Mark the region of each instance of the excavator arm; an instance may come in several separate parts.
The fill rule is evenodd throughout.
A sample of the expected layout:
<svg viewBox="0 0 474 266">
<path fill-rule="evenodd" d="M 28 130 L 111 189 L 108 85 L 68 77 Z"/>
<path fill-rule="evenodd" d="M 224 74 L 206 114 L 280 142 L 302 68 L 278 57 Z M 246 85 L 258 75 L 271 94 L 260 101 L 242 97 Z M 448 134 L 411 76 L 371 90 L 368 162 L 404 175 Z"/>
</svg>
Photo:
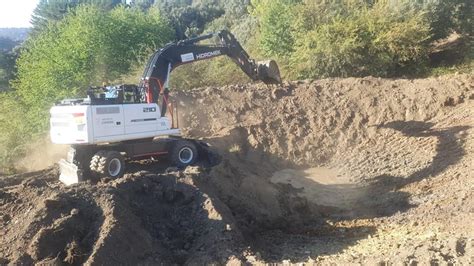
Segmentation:
<svg viewBox="0 0 474 266">
<path fill-rule="evenodd" d="M 281 83 L 280 73 L 277 65 L 275 61 L 271 60 L 256 63 L 247 53 L 240 44 L 230 32 L 224 30 L 219 32 L 205 35 L 169 44 L 154 53 L 150 59 L 145 69 L 139 86 L 143 91 L 144 101 L 148 103 L 158 102 L 159 95 L 162 95 L 163 101 L 161 108 L 161 115 L 165 116 L 168 103 L 169 88 L 168 84 L 171 71 L 181 65 L 225 55 L 229 57 L 254 81 L 260 80 L 267 84 L 276 84 Z M 218 37 L 221 43 L 214 45 L 199 45 L 198 42 L 216 37 Z"/>
</svg>

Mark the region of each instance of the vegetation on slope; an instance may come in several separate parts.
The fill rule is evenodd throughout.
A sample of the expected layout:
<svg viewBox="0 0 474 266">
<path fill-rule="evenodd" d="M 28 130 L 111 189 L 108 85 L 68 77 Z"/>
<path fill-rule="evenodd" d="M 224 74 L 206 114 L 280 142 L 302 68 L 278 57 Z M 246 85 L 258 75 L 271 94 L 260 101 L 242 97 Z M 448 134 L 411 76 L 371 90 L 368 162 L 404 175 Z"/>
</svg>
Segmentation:
<svg viewBox="0 0 474 266">
<path fill-rule="evenodd" d="M 230 29 L 254 58 L 261 59 L 270 57 L 278 61 L 285 79 L 362 76 L 399 77 L 419 77 L 456 71 L 473 72 L 473 23 L 472 18 L 474 2 L 466 0 L 429 1 L 425 2 L 369 0 L 341 1 L 279 0 L 137 0 L 133 1 L 115 0 L 41 0 L 34 13 L 32 34 L 19 51 L 19 56 L 0 52 L 0 86 L 10 84 L 10 89 L 0 92 L 0 123 L 2 127 L 0 138 L 0 172 L 7 171 L 13 160 L 25 152 L 25 144 L 45 134 L 48 127 L 48 110 L 54 102 L 62 98 L 83 95 L 88 85 L 99 85 L 105 82 L 127 82 L 136 83 L 149 54 L 167 42 L 225 28 Z M 227 58 L 217 59 L 184 66 L 173 72 L 171 86 L 183 89 L 196 86 L 219 85 L 248 81 L 247 77 Z M 453 35 L 457 36 L 453 42 L 447 40 Z"/>
</svg>

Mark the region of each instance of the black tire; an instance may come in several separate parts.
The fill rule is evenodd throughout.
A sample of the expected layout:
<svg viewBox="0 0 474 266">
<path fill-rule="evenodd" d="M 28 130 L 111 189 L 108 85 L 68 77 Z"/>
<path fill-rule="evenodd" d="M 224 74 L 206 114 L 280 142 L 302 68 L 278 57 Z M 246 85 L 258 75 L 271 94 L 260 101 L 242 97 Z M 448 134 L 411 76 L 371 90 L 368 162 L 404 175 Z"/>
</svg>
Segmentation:
<svg viewBox="0 0 474 266">
<path fill-rule="evenodd" d="M 180 168 L 185 167 L 192 164 L 197 160 L 198 156 L 198 152 L 196 147 L 195 144 L 189 141 L 183 140 L 177 140 L 173 145 L 171 149 L 169 158 L 172 164 L 177 167 Z"/>
<path fill-rule="evenodd" d="M 115 151 L 108 151 L 100 150 L 92 157 L 90 165 L 91 172 L 95 174 L 98 177 L 102 178 L 106 177 L 116 179 L 114 178 L 119 178 L 123 176 L 125 169 L 125 164 L 123 156 L 119 152 Z"/>
</svg>

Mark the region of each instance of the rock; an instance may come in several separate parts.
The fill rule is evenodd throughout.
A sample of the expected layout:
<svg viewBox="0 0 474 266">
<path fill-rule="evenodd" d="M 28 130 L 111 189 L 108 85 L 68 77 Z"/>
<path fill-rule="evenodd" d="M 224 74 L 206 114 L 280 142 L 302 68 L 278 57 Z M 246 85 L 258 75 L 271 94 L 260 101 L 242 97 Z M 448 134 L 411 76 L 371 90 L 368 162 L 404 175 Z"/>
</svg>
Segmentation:
<svg viewBox="0 0 474 266">
<path fill-rule="evenodd" d="M 6 214 L 5 214 L 1 216 L 1 220 L 4 222 L 9 222 L 11 219 L 10 215 Z"/>
<path fill-rule="evenodd" d="M 202 170 L 201 167 L 197 166 L 189 166 L 184 170 L 184 174 L 190 175 L 199 174 L 200 174 Z"/>
<path fill-rule="evenodd" d="M 272 90 L 271 97 L 276 100 L 280 99 L 288 93 L 284 90 L 280 88 L 275 88 L 277 89 Z"/>
<path fill-rule="evenodd" d="M 246 255 L 247 262 L 252 263 L 256 263 L 257 261 L 256 257 L 252 255 L 248 255 L 247 257 Z"/>
</svg>

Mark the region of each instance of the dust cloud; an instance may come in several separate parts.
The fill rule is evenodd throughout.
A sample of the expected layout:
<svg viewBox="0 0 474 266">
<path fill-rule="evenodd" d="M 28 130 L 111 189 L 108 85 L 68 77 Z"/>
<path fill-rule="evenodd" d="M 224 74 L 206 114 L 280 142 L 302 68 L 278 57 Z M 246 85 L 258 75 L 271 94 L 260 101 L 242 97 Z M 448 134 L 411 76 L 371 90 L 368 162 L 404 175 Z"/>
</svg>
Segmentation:
<svg viewBox="0 0 474 266">
<path fill-rule="evenodd" d="M 62 145 L 54 144 L 50 141 L 49 137 L 45 136 L 36 141 L 29 144 L 27 148 L 28 153 L 22 158 L 21 158 L 15 162 L 14 166 L 17 171 L 21 173 L 41 170 L 49 167 L 53 165 L 58 162 L 61 158 L 65 158 L 69 147 L 69 145 Z"/>
</svg>

